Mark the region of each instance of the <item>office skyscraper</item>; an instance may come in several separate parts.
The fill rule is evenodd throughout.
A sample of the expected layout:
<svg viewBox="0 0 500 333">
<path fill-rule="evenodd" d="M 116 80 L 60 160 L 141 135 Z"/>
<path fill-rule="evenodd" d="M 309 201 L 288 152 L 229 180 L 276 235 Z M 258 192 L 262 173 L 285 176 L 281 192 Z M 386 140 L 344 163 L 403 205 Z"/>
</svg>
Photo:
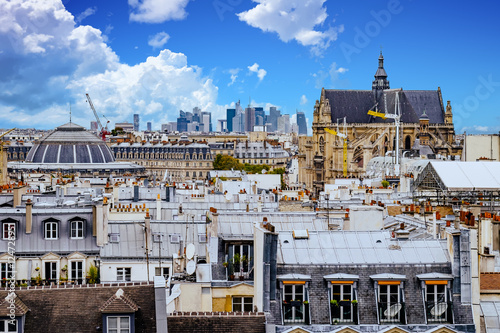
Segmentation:
<svg viewBox="0 0 500 333">
<path fill-rule="evenodd" d="M 139 114 L 134 114 L 133 119 L 133 127 L 134 131 L 139 131 Z"/>
<path fill-rule="evenodd" d="M 307 125 L 306 118 L 304 112 L 298 112 L 296 113 L 296 117 L 298 128 L 298 134 L 301 135 L 307 135 Z"/>
<path fill-rule="evenodd" d="M 147 122 L 147 131 L 151 132 L 152 130 L 152 123 L 151 122 Z"/>
<path fill-rule="evenodd" d="M 235 117 L 236 113 L 236 109 L 227 109 L 226 112 L 227 130 L 228 132 L 232 132 L 233 130 L 233 118 Z"/>
</svg>

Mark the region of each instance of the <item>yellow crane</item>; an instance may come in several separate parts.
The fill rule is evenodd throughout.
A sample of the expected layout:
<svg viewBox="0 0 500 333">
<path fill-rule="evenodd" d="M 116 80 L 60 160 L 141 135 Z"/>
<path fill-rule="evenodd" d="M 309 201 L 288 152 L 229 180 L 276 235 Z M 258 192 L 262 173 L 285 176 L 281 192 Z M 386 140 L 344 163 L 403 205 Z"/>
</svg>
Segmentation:
<svg viewBox="0 0 500 333">
<path fill-rule="evenodd" d="M 13 128 L 9 130 L 0 135 L 0 173 L 1 173 L 0 177 L 1 185 L 4 185 L 7 181 L 7 154 L 4 153 L 4 149 L 3 148 L 4 144 L 3 137 L 8 134 L 15 130 L 15 128 Z"/>
<path fill-rule="evenodd" d="M 347 178 L 347 139 L 346 120 L 344 116 L 344 133 L 340 133 L 338 129 L 338 122 L 337 125 L 337 129 L 336 131 L 328 128 L 323 128 L 326 132 L 338 137 L 342 138 L 343 142 L 343 176 Z"/>
<path fill-rule="evenodd" d="M 386 91 L 395 91 L 395 98 L 394 107 L 395 109 L 393 114 L 389 113 L 384 113 L 376 111 L 370 110 L 368 111 L 368 115 L 370 115 L 384 119 L 394 119 L 396 132 L 395 139 L 396 143 L 395 144 L 395 162 L 394 167 L 395 175 L 399 177 L 400 169 L 399 150 L 400 130 L 401 114 L 399 96 L 399 92 L 403 89 L 394 89 Z M 387 94 L 385 94 L 383 99 L 387 99 Z M 387 101 L 385 101 L 385 105 L 387 105 Z"/>
</svg>

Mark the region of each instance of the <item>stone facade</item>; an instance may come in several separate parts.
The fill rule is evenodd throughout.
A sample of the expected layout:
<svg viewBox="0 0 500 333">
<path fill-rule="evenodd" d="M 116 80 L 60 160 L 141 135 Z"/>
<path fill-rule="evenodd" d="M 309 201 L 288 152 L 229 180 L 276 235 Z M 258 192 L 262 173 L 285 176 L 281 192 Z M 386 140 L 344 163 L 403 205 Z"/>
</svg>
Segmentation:
<svg viewBox="0 0 500 333">
<path fill-rule="evenodd" d="M 392 119 L 382 119 L 366 114 L 370 110 L 385 113 L 394 113 L 398 106 L 401 117 L 400 138 L 400 152 L 410 151 L 419 137 L 421 128 L 420 117 L 426 112 L 429 117 L 428 131 L 430 147 L 435 154 L 457 158 L 461 155 L 462 147 L 454 142 L 454 128 L 450 101 L 444 106 L 440 87 L 436 90 L 418 90 L 408 91 L 401 89 L 389 89 L 389 83 L 383 67 L 383 58 L 380 54 L 379 65 L 371 90 L 332 90 L 322 89 L 320 99 L 316 101 L 313 117 L 313 136 L 301 139 L 299 149 L 299 167 L 303 172 L 301 179 L 308 189 L 313 189 L 317 192 L 323 190 L 324 184 L 332 182 L 334 178 L 343 177 L 343 139 L 324 131 L 327 128 L 347 135 L 347 177 L 359 177 L 363 175 L 368 162 L 372 157 L 383 156 L 395 149 L 396 128 Z M 344 118 L 346 123 L 344 128 L 343 123 Z"/>
</svg>

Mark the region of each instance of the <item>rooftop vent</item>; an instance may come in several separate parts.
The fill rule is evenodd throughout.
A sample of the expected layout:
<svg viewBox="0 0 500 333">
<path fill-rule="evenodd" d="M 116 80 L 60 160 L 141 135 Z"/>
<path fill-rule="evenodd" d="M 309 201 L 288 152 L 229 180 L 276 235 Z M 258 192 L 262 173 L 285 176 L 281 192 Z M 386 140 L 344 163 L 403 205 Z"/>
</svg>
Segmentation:
<svg viewBox="0 0 500 333">
<path fill-rule="evenodd" d="M 309 238 L 309 234 L 307 229 L 303 230 L 293 230 L 293 238 L 296 239 L 307 239 Z"/>
</svg>

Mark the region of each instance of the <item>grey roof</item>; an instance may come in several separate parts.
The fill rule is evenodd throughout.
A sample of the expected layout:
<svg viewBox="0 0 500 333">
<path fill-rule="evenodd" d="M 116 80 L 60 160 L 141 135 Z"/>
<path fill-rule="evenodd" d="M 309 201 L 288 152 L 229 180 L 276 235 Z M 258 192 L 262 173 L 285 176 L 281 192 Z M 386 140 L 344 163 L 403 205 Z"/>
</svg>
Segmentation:
<svg viewBox="0 0 500 333">
<path fill-rule="evenodd" d="M 371 275 L 370 278 L 374 280 L 405 280 L 407 276 L 403 275 L 390 273 L 380 273 L 382 274 Z"/>
<path fill-rule="evenodd" d="M 395 113 L 395 105 L 396 89 L 390 90 L 384 90 L 379 100 L 375 100 L 375 96 L 372 90 L 325 90 L 325 97 L 328 99 L 331 106 L 331 120 L 335 123 L 337 119 L 346 116 L 347 123 L 374 123 L 393 122 L 393 120 L 374 117 L 368 115 L 367 112 L 373 108 L 377 102 L 379 112 Z M 418 123 L 420 117 L 425 110 L 429 118 L 431 124 L 440 124 L 444 123 L 444 109 L 438 90 L 410 90 L 406 91 L 401 89 L 399 93 L 399 99 L 401 115 L 401 121 L 404 123 Z"/>
<path fill-rule="evenodd" d="M 218 231 L 220 236 L 225 239 L 253 239 L 254 230 L 253 232 L 254 223 L 259 223 L 263 221 L 264 217 L 267 218 L 267 222 L 274 226 L 276 231 L 287 230 L 328 230 L 328 223 L 326 218 L 322 217 L 317 217 L 315 213 L 295 212 L 251 212 L 243 214 L 239 213 L 227 213 L 221 212 L 218 217 Z"/>
<path fill-rule="evenodd" d="M 36 163 L 103 163 L 114 162 L 114 157 L 109 148 L 104 142 L 81 126 L 72 123 L 68 123 L 58 127 L 52 132 L 45 136 L 38 142 L 33 147 L 28 154 L 26 161 Z"/>
<path fill-rule="evenodd" d="M 431 168 L 435 171 L 447 190 L 498 190 L 500 187 L 500 162 L 472 162 L 450 161 L 431 161 L 427 167 L 427 168 Z"/>
<path fill-rule="evenodd" d="M 311 276 L 309 275 L 300 274 L 296 273 L 289 273 L 291 274 L 278 275 L 276 278 L 279 280 L 311 280 Z"/>
<path fill-rule="evenodd" d="M 336 274 L 331 274 L 324 276 L 324 279 L 329 280 L 357 280 L 359 279 L 359 275 L 343 273 L 334 273 Z"/>
<path fill-rule="evenodd" d="M 500 302 L 495 302 L 481 301 L 480 303 L 481 313 L 484 317 L 484 321 L 486 330 L 486 333 L 500 333 Z"/>
<path fill-rule="evenodd" d="M 315 264 L 340 264 L 344 265 L 355 264 L 432 264 L 448 263 L 450 260 L 445 241 L 432 239 L 400 240 L 391 239 L 389 231 L 314 231 L 309 229 L 309 239 L 294 239 L 291 231 L 280 231 L 278 238 L 278 251 L 277 262 L 283 264 L 302 264 L 306 265 Z"/>
<path fill-rule="evenodd" d="M 145 170 L 145 167 L 138 165 L 134 163 L 122 162 L 98 163 L 95 164 L 91 163 L 39 163 L 17 162 L 8 162 L 8 168 L 15 170 L 42 170 L 52 171 L 63 170 L 69 172 L 84 171 L 93 170 L 91 171 L 107 170 L 114 171 L 118 170 L 122 170 L 132 172 L 140 172 Z"/>
<path fill-rule="evenodd" d="M 196 255 L 202 257 L 206 257 L 206 244 L 198 241 L 199 234 L 206 235 L 206 223 L 188 223 L 187 228 L 187 237 L 186 234 L 186 223 L 181 223 L 162 221 L 151 221 L 151 230 L 153 234 L 162 234 L 162 243 L 153 242 L 150 258 L 157 258 L 160 252 L 161 258 L 172 258 L 173 253 L 177 254 L 181 249 L 181 243 L 172 243 L 170 235 L 180 235 L 182 240 L 187 240 L 187 243 L 194 243 L 196 248 Z M 101 250 L 101 258 L 104 260 L 108 259 L 130 258 L 145 259 L 145 254 L 144 247 L 145 243 L 143 226 L 140 223 L 144 224 L 144 221 L 131 222 L 129 221 L 110 221 L 108 225 L 108 234 L 119 234 L 119 242 L 115 243 L 108 242 Z M 161 250 L 159 253 L 158 245 L 161 244 Z"/>
<path fill-rule="evenodd" d="M 453 275 L 449 274 L 442 273 L 436 272 L 432 272 L 430 273 L 426 273 L 417 275 L 416 277 L 421 280 L 449 280 L 453 279 Z"/>
</svg>

